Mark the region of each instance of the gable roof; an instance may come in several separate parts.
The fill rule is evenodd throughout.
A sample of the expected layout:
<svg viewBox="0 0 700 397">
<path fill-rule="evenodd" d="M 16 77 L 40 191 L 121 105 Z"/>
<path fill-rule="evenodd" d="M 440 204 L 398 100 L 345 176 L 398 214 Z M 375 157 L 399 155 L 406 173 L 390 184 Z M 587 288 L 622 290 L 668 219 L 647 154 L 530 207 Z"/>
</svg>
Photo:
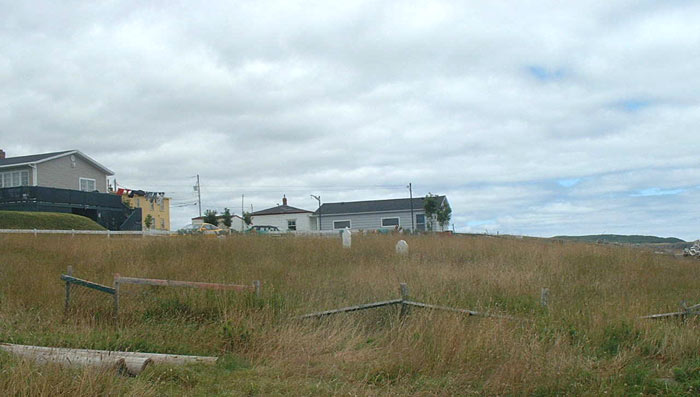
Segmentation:
<svg viewBox="0 0 700 397">
<path fill-rule="evenodd" d="M 67 151 L 54 152 L 32 155 L 20 156 L 0 159 L 0 168 L 25 165 L 36 164 L 41 163 L 55 159 L 74 154 L 78 155 L 108 175 L 115 175 L 112 171 L 81 152 L 77 150 L 65 150 Z"/>
<path fill-rule="evenodd" d="M 278 206 L 258 211 L 252 213 L 251 216 L 270 215 L 286 214 L 303 213 L 312 213 L 312 211 L 305 210 L 287 205 L 278 205 Z"/>
<path fill-rule="evenodd" d="M 403 211 L 411 209 L 411 198 L 403 198 L 401 199 L 391 199 L 347 202 L 327 203 L 323 204 L 319 209 L 314 212 L 316 216 L 320 213 L 322 215 L 346 214 L 365 213 L 380 212 Z M 413 207 L 414 211 L 419 211 L 424 209 L 424 197 L 413 198 Z M 440 205 L 446 200 L 446 196 L 436 196 Z"/>
</svg>

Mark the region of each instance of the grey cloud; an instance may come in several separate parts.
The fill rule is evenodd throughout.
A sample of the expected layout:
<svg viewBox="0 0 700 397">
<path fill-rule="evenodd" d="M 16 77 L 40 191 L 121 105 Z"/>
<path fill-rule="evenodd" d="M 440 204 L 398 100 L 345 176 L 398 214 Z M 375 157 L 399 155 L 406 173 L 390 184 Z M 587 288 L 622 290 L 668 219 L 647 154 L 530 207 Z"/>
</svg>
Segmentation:
<svg viewBox="0 0 700 397">
<path fill-rule="evenodd" d="M 700 185 L 696 128 L 700 120 L 699 31 L 695 28 L 700 6 L 689 2 L 536 2 L 459 4 L 449 2 L 347 3 L 266 1 L 262 2 L 213 2 L 204 6 L 181 2 L 129 3 L 4 3 L 0 25 L 0 137 L 9 155 L 78 148 L 117 171 L 119 183 L 164 189 L 182 202 L 192 199 L 192 175 L 202 174 L 206 206 L 239 208 L 237 201 L 245 192 L 256 208 L 275 204 L 284 193 L 310 209 L 317 204 L 307 195 L 320 192 L 330 201 L 406 196 L 401 186 L 412 180 L 418 194 L 447 193 L 454 208 L 454 221 L 458 230 L 470 230 L 472 220 L 495 220 L 491 227 L 542 235 L 565 233 L 566 229 L 596 232 L 602 229 L 630 230 L 656 227 L 667 231 L 656 211 L 671 213 L 679 234 L 692 238 L 692 226 L 680 215 L 697 216 L 690 200 L 696 189 L 672 196 L 630 197 L 636 192 L 653 188 L 671 190 Z M 173 210 L 173 225 L 182 225 L 195 213 L 189 206 Z M 555 180 L 581 178 L 577 185 L 563 189 Z M 612 210 L 633 215 L 618 221 Z"/>
</svg>

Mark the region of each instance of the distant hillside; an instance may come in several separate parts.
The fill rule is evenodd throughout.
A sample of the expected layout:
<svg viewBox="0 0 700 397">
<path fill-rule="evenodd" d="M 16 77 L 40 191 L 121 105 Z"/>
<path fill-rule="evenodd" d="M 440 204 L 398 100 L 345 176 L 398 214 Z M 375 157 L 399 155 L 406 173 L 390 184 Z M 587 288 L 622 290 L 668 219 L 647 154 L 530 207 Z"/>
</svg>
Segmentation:
<svg viewBox="0 0 700 397">
<path fill-rule="evenodd" d="M 686 241 L 673 237 L 666 237 L 668 238 L 653 236 L 631 235 L 600 234 L 600 235 L 568 236 L 555 236 L 554 239 L 570 240 L 595 243 L 599 241 L 611 243 L 640 244 L 681 243 Z"/>
<path fill-rule="evenodd" d="M 47 212 L 31 212 L 9 211 L 0 211 L 0 229 L 28 229 L 51 230 L 105 230 L 103 227 L 87 217 L 71 214 Z"/>
</svg>

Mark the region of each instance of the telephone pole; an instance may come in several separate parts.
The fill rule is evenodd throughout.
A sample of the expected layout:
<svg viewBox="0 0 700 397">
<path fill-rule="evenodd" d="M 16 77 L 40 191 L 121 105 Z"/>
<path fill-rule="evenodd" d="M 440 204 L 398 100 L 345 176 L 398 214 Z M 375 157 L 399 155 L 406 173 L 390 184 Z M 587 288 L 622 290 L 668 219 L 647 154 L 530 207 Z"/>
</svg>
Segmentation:
<svg viewBox="0 0 700 397">
<path fill-rule="evenodd" d="M 310 195 L 310 196 L 318 201 L 318 213 L 319 219 L 318 230 L 320 231 L 322 228 L 321 209 L 321 199 L 320 195 L 312 195 L 314 194 Z"/>
<path fill-rule="evenodd" d="M 410 202 L 411 222 L 411 233 L 413 234 L 415 231 L 414 226 L 415 228 L 414 221 L 414 211 L 413 206 L 412 187 L 412 183 L 409 183 L 408 186 L 410 198 Z"/>
<path fill-rule="evenodd" d="M 201 194 L 200 181 L 200 177 L 198 173 L 196 176 L 197 180 L 196 185 L 196 190 L 198 195 L 198 199 L 199 217 L 203 216 L 202 215 L 201 202 Z"/>
</svg>

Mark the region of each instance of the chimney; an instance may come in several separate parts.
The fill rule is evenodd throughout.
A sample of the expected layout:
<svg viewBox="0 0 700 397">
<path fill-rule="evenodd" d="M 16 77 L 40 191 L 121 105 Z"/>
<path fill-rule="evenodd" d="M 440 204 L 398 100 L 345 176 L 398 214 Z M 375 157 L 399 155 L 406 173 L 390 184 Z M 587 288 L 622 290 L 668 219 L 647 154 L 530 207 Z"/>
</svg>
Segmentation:
<svg viewBox="0 0 700 397">
<path fill-rule="evenodd" d="M 4 150 L 0 149 L 0 159 L 5 159 L 6 157 L 6 152 L 5 154 Z"/>
<path fill-rule="evenodd" d="M 283 199 L 282 201 L 283 205 L 285 205 L 286 207 L 287 203 L 287 200 L 286 195 L 283 195 Z"/>
</svg>

